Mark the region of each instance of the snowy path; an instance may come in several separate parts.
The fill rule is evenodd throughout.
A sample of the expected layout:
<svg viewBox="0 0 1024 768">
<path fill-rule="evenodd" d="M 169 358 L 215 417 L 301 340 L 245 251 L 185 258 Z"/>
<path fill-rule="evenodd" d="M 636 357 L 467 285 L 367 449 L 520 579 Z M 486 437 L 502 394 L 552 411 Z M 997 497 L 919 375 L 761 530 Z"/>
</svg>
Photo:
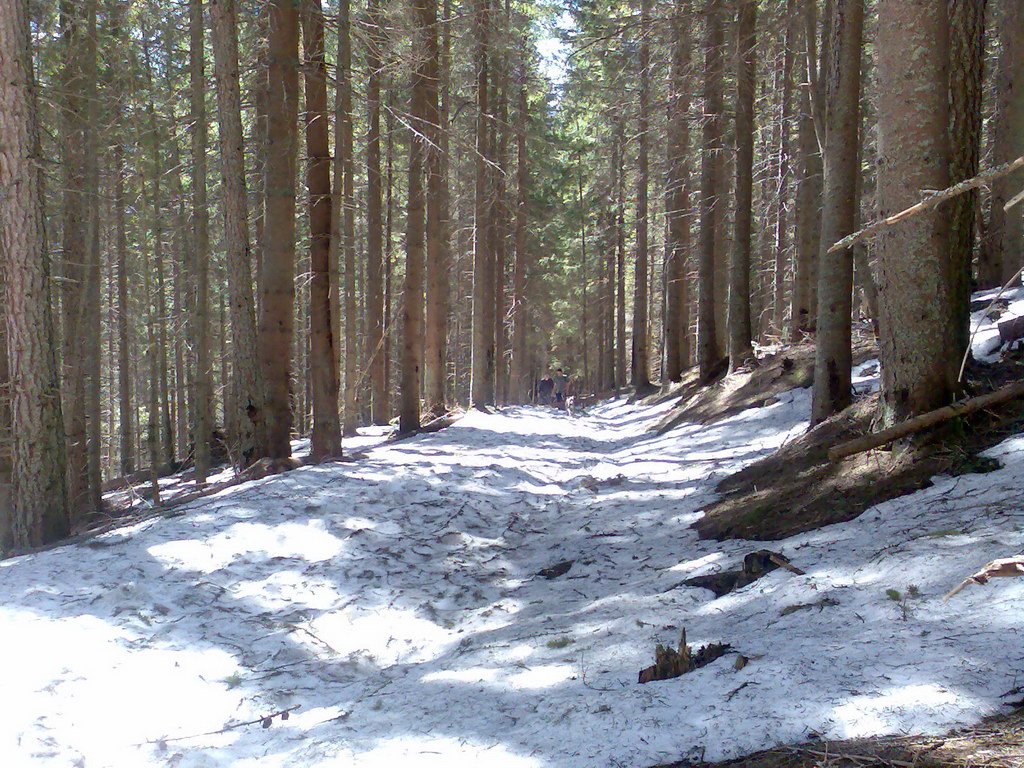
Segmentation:
<svg viewBox="0 0 1024 768">
<path fill-rule="evenodd" d="M 1024 467 L 1012 442 L 997 450 L 1009 466 L 994 474 L 938 481 L 936 487 L 872 510 L 856 521 L 773 544 L 809 573 L 801 578 L 778 571 L 724 598 L 680 584 L 690 576 L 736 567 L 750 542 L 700 542 L 689 528 L 717 478 L 776 446 L 803 428 L 808 394 L 799 391 L 766 408 L 752 410 L 710 427 L 685 426 L 659 438 L 643 430 L 662 411 L 609 403 L 578 419 L 524 408 L 489 416 L 474 413 L 444 432 L 373 449 L 363 462 L 309 468 L 231 489 L 171 520 L 152 521 L 79 545 L 0 563 L 0 693 L 0 764 L 7 766 L 460 766 L 487 761 L 488 768 L 643 766 L 683 758 L 732 756 L 816 732 L 836 736 L 940 728 L 989 713 L 1019 667 L 1020 586 L 1004 583 L 946 606 L 933 599 L 978 563 L 1024 546 L 1016 497 Z M 638 686 L 637 671 L 651 662 L 655 642 L 674 643 L 683 624 L 691 643 L 729 642 L 753 661 L 737 672 L 731 655 L 678 680 Z M 205 734 L 298 705 L 288 719 Z M 911 583 L 927 596 L 898 606 L 884 595 Z M 537 572 L 568 559 L 574 563 L 566 575 L 547 580 Z M 782 608 L 823 600 L 823 607 L 782 614 Z M 979 503 L 1003 505 L 978 523 Z"/>
</svg>

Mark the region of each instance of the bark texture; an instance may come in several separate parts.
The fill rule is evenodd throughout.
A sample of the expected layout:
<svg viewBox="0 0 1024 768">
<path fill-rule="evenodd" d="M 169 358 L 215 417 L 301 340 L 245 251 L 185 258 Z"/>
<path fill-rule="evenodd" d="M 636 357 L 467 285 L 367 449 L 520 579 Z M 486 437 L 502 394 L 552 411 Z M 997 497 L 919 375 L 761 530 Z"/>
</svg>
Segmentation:
<svg viewBox="0 0 1024 768">
<path fill-rule="evenodd" d="M 263 402 L 258 361 L 253 351 L 257 346 L 257 340 L 251 252 L 248 227 L 245 170 L 245 152 L 242 129 L 238 58 L 237 15 L 235 0 L 210 0 L 211 32 L 215 62 L 222 183 L 222 203 L 231 328 L 231 397 L 225 408 L 232 458 L 237 468 L 242 468 L 262 457 Z"/>
<path fill-rule="evenodd" d="M 275 0 L 269 4 L 269 63 L 265 173 L 265 195 L 261 284 L 262 298 L 259 325 L 259 343 L 265 390 L 265 416 L 267 428 L 267 454 L 270 459 L 288 458 L 291 454 L 290 442 L 292 423 L 290 400 L 290 378 L 293 334 L 296 180 L 296 152 L 298 107 L 298 7 L 290 0 Z"/>
<path fill-rule="evenodd" d="M 385 350 L 384 256 L 380 130 L 382 49 L 384 38 L 379 0 L 367 0 L 367 64 L 369 69 L 366 97 L 368 113 L 366 148 L 367 179 L 366 184 L 366 297 L 365 301 L 366 327 L 364 364 L 367 368 L 367 377 L 370 390 L 372 424 L 386 424 L 389 417 L 389 404 L 386 389 Z"/>
<path fill-rule="evenodd" d="M 831 58 L 826 68 L 824 183 L 821 241 L 824 249 L 852 232 L 856 226 L 858 164 L 861 49 L 864 12 L 862 0 L 837 0 L 832 16 L 832 26 L 829 31 Z M 817 339 L 812 404 L 812 423 L 817 423 L 847 407 L 851 401 L 851 326 L 853 275 L 853 248 L 847 248 L 839 252 L 820 256 L 818 275 L 817 318 Z"/>
<path fill-rule="evenodd" d="M 195 479 L 198 484 L 204 483 L 209 469 L 214 416 L 212 385 L 212 363 L 210 339 L 209 284 L 209 208 L 207 188 L 207 155 L 208 135 L 205 100 L 206 90 L 203 11 L 203 0 L 189 0 L 190 28 L 190 77 L 192 136 L 192 168 L 193 194 L 192 229 L 194 236 L 192 259 L 193 276 L 195 291 L 191 327 L 192 340 L 195 348 L 195 363 L 193 389 L 194 413 L 193 440 L 195 447 Z"/>
<path fill-rule="evenodd" d="M 1022 154 L 1024 130 L 1024 45 L 1024 0 L 1000 0 L 1001 12 L 998 23 L 1000 47 L 1000 55 L 995 78 L 995 113 L 993 121 L 992 165 L 1008 162 Z M 1018 206 L 1005 213 L 1002 206 L 1024 187 L 1024 172 L 1018 172 L 992 183 L 989 213 L 979 259 L 978 280 L 980 288 L 988 288 L 1003 284 L 1021 266 L 1021 247 L 1024 230 L 1021 219 L 1023 206 Z"/>
<path fill-rule="evenodd" d="M 649 278 L 648 251 L 649 125 L 650 77 L 650 0 L 641 0 L 639 60 L 639 94 L 637 135 L 638 145 L 637 192 L 636 211 L 636 251 L 635 255 L 631 380 L 631 384 L 639 390 L 650 385 L 649 370 L 648 284 Z"/>
<path fill-rule="evenodd" d="M 302 10 L 304 55 L 305 117 L 307 167 L 306 174 L 310 236 L 310 267 L 311 273 L 309 309 L 310 329 L 309 361 L 307 375 L 311 386 L 313 418 L 311 442 L 311 457 L 317 461 L 341 455 L 341 431 L 338 409 L 338 376 L 331 294 L 330 246 L 332 209 L 331 166 L 327 104 L 327 69 L 324 52 L 324 22 L 320 0 L 304 0 Z"/>
<path fill-rule="evenodd" d="M 490 234 L 492 209 L 490 197 L 490 122 L 489 118 L 490 18 L 489 0 L 478 0 L 474 22 L 477 114 L 476 135 L 474 233 L 473 248 L 473 297 L 470 401 L 474 407 L 484 407 L 495 402 L 494 321 L 494 259 L 490 247 L 493 241 Z"/>
<path fill-rule="evenodd" d="M 879 142 L 880 146 L 878 189 L 880 212 L 884 217 L 915 203 L 923 189 L 944 189 L 949 181 L 948 105 L 948 21 L 946 4 L 927 0 L 880 0 L 878 7 Z M 959 361 L 947 358 L 945 333 L 954 301 L 947 266 L 949 226 L 947 215 L 931 210 L 891 228 L 879 242 L 878 269 L 879 281 L 883 415 L 888 424 L 950 403 L 955 388 Z"/>
<path fill-rule="evenodd" d="M 950 32 L 949 125 L 951 147 L 950 164 L 950 183 L 956 183 L 975 176 L 979 173 L 982 133 L 982 104 L 985 46 L 985 13 L 987 0 L 948 0 Z M 968 344 L 971 271 L 975 248 L 975 222 L 977 218 L 979 199 L 978 189 L 970 191 L 951 200 L 947 214 L 951 223 L 949 254 L 949 267 L 953 293 L 953 307 L 948 334 L 949 355 L 960 360 Z M 1019 47 L 1024 41 L 1019 37 L 1014 45 Z M 1018 133 L 1018 148 L 1024 145 Z"/>
<path fill-rule="evenodd" d="M 13 0 L 0 7 L 0 137 L 0 188 L 5 192 L 0 212 L 0 251 L 3 255 L 4 318 L 10 388 L 12 504 L 0 507 L 0 514 L 10 513 L 11 519 L 1 526 L 0 550 L 41 545 L 67 536 L 70 523 L 65 472 L 65 451 L 55 342 L 51 312 L 50 275 L 43 216 L 43 195 L 36 99 L 32 65 L 28 4 L 22 0 Z"/>
<path fill-rule="evenodd" d="M 751 333 L 750 286 L 754 134 L 754 98 L 756 71 L 756 0 L 743 0 L 739 6 L 737 18 L 737 91 L 735 117 L 736 149 L 735 234 L 729 267 L 728 338 L 729 370 L 734 371 L 749 363 L 753 356 Z"/>
<path fill-rule="evenodd" d="M 716 210 L 718 204 L 719 156 L 722 152 L 722 92 L 723 64 L 722 59 L 723 33 L 722 0 L 706 0 L 706 35 L 704 45 L 704 121 L 701 158 L 700 219 L 698 251 L 699 264 L 698 271 L 699 284 L 697 357 L 700 379 L 707 380 L 721 357 L 716 328 L 715 288 Z"/>
</svg>

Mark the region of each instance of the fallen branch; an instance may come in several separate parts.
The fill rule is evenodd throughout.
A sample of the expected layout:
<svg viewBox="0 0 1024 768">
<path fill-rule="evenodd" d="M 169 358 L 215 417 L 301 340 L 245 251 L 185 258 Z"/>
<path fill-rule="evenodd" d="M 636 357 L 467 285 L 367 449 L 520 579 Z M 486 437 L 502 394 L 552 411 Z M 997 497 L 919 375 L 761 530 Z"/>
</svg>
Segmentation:
<svg viewBox="0 0 1024 768">
<path fill-rule="evenodd" d="M 458 411 L 453 411 L 428 421 L 419 427 L 403 432 L 395 432 L 389 437 L 388 442 L 394 442 L 406 439 L 417 435 L 435 433 L 452 425 L 461 419 L 464 414 Z"/>
<path fill-rule="evenodd" d="M 986 584 L 990 578 L 999 577 L 1017 577 L 1024 576 L 1024 556 L 1019 555 L 1014 557 L 997 559 L 989 563 L 948 592 L 943 598 L 944 603 L 970 584 Z"/>
<path fill-rule="evenodd" d="M 890 216 L 872 222 L 858 231 L 838 241 L 827 250 L 828 255 L 843 250 L 877 233 L 921 212 L 935 207 L 945 201 L 1002 177 L 1024 166 L 1024 155 L 1014 160 L 942 190 L 931 192 L 924 199 L 904 210 Z"/>
<path fill-rule="evenodd" d="M 877 764 L 880 762 L 889 766 L 896 766 L 899 768 L 915 768 L 916 763 L 886 758 L 876 755 L 862 755 L 849 753 L 835 752 L 829 752 L 810 749 L 803 747 L 792 747 L 791 750 L 819 757 L 831 761 L 844 760 L 854 762 L 869 764 Z"/>
<path fill-rule="evenodd" d="M 297 704 L 255 719 L 226 726 L 217 730 L 200 733 L 168 738 L 150 740 L 136 745 L 141 746 L 148 744 L 157 744 L 221 734 L 236 729 L 252 725 L 259 724 L 264 728 L 269 728 L 274 718 L 278 716 L 282 721 L 288 720 L 291 712 L 299 709 L 301 705 Z"/>
<path fill-rule="evenodd" d="M 846 457 L 882 446 L 901 438 L 921 431 L 956 417 L 1024 396 L 1024 382 L 1018 382 L 987 394 L 961 401 L 915 417 L 878 432 L 866 435 L 841 444 L 830 449 L 828 455 L 829 461 L 837 461 Z"/>
<path fill-rule="evenodd" d="M 1007 212 L 1014 207 L 1024 201 L 1024 190 L 1021 190 L 1010 200 L 1004 205 L 1004 212 Z"/>
</svg>

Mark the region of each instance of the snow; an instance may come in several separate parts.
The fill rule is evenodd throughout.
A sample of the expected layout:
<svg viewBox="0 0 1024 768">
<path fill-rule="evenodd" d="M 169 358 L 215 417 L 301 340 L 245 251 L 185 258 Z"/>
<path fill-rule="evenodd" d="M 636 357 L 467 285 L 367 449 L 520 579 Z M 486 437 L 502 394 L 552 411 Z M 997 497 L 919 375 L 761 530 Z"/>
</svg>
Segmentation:
<svg viewBox="0 0 1024 768">
<path fill-rule="evenodd" d="M 998 711 L 1002 694 L 1018 684 L 1024 582 L 1010 579 L 966 590 L 944 604 L 940 596 L 981 564 L 1024 548 L 1024 515 L 1017 500 L 1024 477 L 1024 436 L 990 450 L 1005 466 L 991 474 L 939 477 L 929 489 L 876 506 L 855 520 L 777 542 L 701 541 L 689 526 L 714 497 L 714 482 L 806 430 L 810 393 L 796 389 L 771 404 L 710 425 L 683 425 L 660 437 L 647 430 L 671 406 L 640 407 L 615 399 L 574 418 L 547 410 L 512 407 L 491 415 L 474 412 L 443 432 L 389 444 L 366 435 L 364 460 L 310 467 L 235 487 L 184 507 L 177 516 L 147 520 L 81 543 L 0 562 L 0 755 L 3 766 L 260 766 L 496 766 L 500 768 L 641 767 L 686 758 L 723 759 L 817 734 L 831 738 L 942 730 Z M 652 662 L 655 643 L 675 644 L 684 626 L 690 643 L 727 642 L 750 661 L 737 671 L 733 653 L 678 679 L 639 685 L 636 674 Z M 765 545 L 784 554 L 807 575 L 778 571 L 721 598 L 681 583 L 689 577 L 738 567 L 744 554 Z M 571 559 L 567 574 L 548 580 L 537 572 Z M 292 707 L 288 717 L 262 729 L 259 719 Z"/>
<path fill-rule="evenodd" d="M 998 360 L 1003 347 L 998 329 L 998 323 L 1024 316 L 1024 288 L 1018 287 L 1004 291 L 1000 294 L 998 289 L 977 293 L 972 296 L 972 300 L 990 302 L 998 297 L 1001 302 L 1005 301 L 1007 305 L 1004 311 L 986 314 L 987 306 L 970 314 L 970 329 L 972 333 L 971 345 L 973 357 L 988 362 Z"/>
</svg>

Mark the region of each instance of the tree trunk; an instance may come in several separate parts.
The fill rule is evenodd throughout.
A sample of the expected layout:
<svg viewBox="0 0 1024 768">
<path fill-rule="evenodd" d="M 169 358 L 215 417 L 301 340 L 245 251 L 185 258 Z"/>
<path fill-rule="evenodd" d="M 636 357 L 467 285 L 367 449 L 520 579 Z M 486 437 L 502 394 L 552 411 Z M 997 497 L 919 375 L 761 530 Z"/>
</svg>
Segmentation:
<svg viewBox="0 0 1024 768">
<path fill-rule="evenodd" d="M 716 328 L 715 281 L 716 210 L 719 204 L 718 175 L 719 156 L 722 152 L 722 51 L 723 39 L 722 16 L 722 0 L 706 0 L 706 26 L 704 80 L 704 121 L 701 158 L 700 229 L 698 249 L 699 261 L 698 338 L 697 345 L 699 375 L 702 380 L 708 380 L 721 357 Z"/>
<path fill-rule="evenodd" d="M 616 387 L 625 386 L 627 381 L 626 352 L 626 323 L 625 274 L 626 267 L 625 248 L 625 184 L 624 161 L 625 147 L 624 124 L 620 118 L 616 124 L 616 134 L 613 147 L 613 169 L 616 205 L 615 222 L 616 284 Z"/>
<path fill-rule="evenodd" d="M 772 309 L 771 320 L 775 331 L 782 335 L 785 310 L 785 279 L 790 249 L 788 216 L 790 193 L 790 181 L 792 158 L 792 124 L 794 116 L 792 92 L 793 88 L 794 48 L 798 39 L 796 5 L 795 0 L 787 0 L 784 13 L 786 26 L 780 87 L 781 91 L 780 117 L 776 133 L 775 184 L 774 192 L 776 196 L 773 241 L 774 256 L 773 260 Z M 791 292 L 795 294 L 795 285 L 791 285 Z"/>
<path fill-rule="evenodd" d="M 512 325 L 513 329 L 511 371 L 512 403 L 522 403 L 528 401 L 532 376 L 527 363 L 527 298 L 526 294 L 528 261 L 527 240 L 529 172 L 527 148 L 528 115 L 527 70 L 526 53 L 524 49 L 519 64 L 519 88 L 516 131 L 517 151 L 517 201 L 514 240 L 515 257 L 513 280 Z"/>
<path fill-rule="evenodd" d="M 335 118 L 334 186 L 337 203 L 333 210 L 331 244 L 331 265 L 343 264 L 344 286 L 344 364 L 343 433 L 347 436 L 355 435 L 358 424 L 358 345 L 356 295 L 355 212 L 352 95 L 352 68 L 350 0 L 340 0 L 339 4 Z"/>
<path fill-rule="evenodd" d="M 473 253 L 473 302 L 471 384 L 470 400 L 473 406 L 481 408 L 494 403 L 494 374 L 495 370 L 494 349 L 494 258 L 490 248 L 492 241 L 490 234 L 492 209 L 490 197 L 491 192 L 490 151 L 489 85 L 490 7 L 489 0 L 479 0 L 474 22 L 475 40 L 475 61 L 477 85 L 477 113 L 476 136 L 474 240 Z"/>
<path fill-rule="evenodd" d="M 195 365 L 193 390 L 194 412 L 193 440 L 195 447 L 195 480 L 197 484 L 205 483 L 210 464 L 210 446 L 213 430 L 213 402 L 211 374 L 209 299 L 209 222 L 207 186 L 207 123 L 205 101 L 206 87 L 204 45 L 203 0 L 189 0 L 190 33 L 190 78 L 192 137 L 192 229 L 194 236 L 192 259 L 195 292 L 191 326 L 192 341 L 195 347 Z"/>
<path fill-rule="evenodd" d="M 366 204 L 367 225 L 366 240 L 366 255 L 367 261 L 365 363 L 367 367 L 371 402 L 371 421 L 375 424 L 386 424 L 389 412 L 385 366 L 384 264 L 380 149 L 380 132 L 382 48 L 384 44 L 384 37 L 379 0 L 369 0 L 367 7 L 368 34 L 367 39 L 367 63 L 369 70 L 366 99 L 368 112 L 366 156 L 367 169 Z"/>
<path fill-rule="evenodd" d="M 0 509 L 11 514 L 9 524 L 0 525 L 0 550 L 36 546 L 61 539 L 69 533 L 70 524 L 60 392 L 51 306 L 49 261 L 44 228 L 42 160 L 40 151 L 35 87 L 32 64 L 28 2 L 15 0 L 0 7 L 0 92 L 0 187 L 7 194 L 0 209 L 0 250 L 3 254 L 4 318 L 10 387 L 12 503 Z"/>
<path fill-rule="evenodd" d="M 649 122 L 648 118 L 650 81 L 650 46 L 649 42 L 650 0 L 640 0 L 641 12 L 640 18 L 638 136 L 638 162 L 636 216 L 636 253 L 634 287 L 631 383 L 638 390 L 650 386 L 648 338 L 649 334 L 648 309 L 649 296 L 648 281 L 648 197 L 649 175 L 648 166 Z"/>
<path fill-rule="evenodd" d="M 312 413 L 311 457 L 316 461 L 341 455 L 341 433 L 338 410 L 338 377 L 331 295 L 330 245 L 332 212 L 331 165 L 327 108 L 327 70 L 324 53 L 324 27 L 321 0 L 303 0 L 302 12 L 304 57 L 305 117 L 308 205 L 310 240 L 309 254 L 311 275 L 309 308 L 310 338 L 307 374 L 311 389 Z"/>
<path fill-rule="evenodd" d="M 821 241 L 826 251 L 828 246 L 849 234 L 856 228 L 861 52 L 864 8 L 862 0 L 838 0 L 832 18 L 830 50 L 834 60 L 827 65 L 825 109 L 824 191 Z M 817 334 L 814 382 L 812 396 L 812 423 L 817 423 L 846 408 L 851 403 L 851 326 L 853 275 L 853 249 L 847 248 L 840 252 L 820 256 L 818 275 Z"/>
<path fill-rule="evenodd" d="M 920 198 L 921 190 L 946 188 L 949 178 L 948 111 L 948 18 L 946 4 L 927 0 L 880 0 L 878 7 L 879 162 L 878 193 L 880 213 L 884 216 L 903 209 Z M 883 415 L 888 424 L 949 404 L 956 388 L 959 360 L 948 358 L 945 334 L 953 308 L 952 286 L 947 266 L 949 226 L 947 214 L 930 210 L 889 230 L 878 246 Z"/>
<path fill-rule="evenodd" d="M 439 416 L 446 411 L 446 398 L 449 260 L 447 209 L 448 188 L 447 169 L 447 96 L 443 102 L 439 99 L 440 87 L 447 88 L 447 31 L 444 52 L 439 48 L 436 0 L 431 0 L 427 14 L 431 21 L 425 37 L 424 85 L 426 95 L 424 129 L 427 140 L 425 149 L 426 155 L 426 312 L 423 355 L 424 361 L 424 392 L 426 407 L 431 414 Z"/>
<path fill-rule="evenodd" d="M 495 402 L 501 405 L 507 403 L 508 385 L 507 350 L 508 346 L 505 272 L 507 257 L 506 244 L 509 232 L 509 208 L 507 198 L 508 144 L 508 77 L 509 55 L 505 38 L 510 28 L 509 4 L 506 0 L 501 11 L 501 0 L 493 0 L 496 7 L 492 11 L 499 20 L 494 26 L 495 39 L 492 47 L 497 50 L 494 60 L 494 91 L 495 103 L 492 136 L 495 166 L 491 173 L 493 181 L 491 228 L 492 245 L 490 249 L 494 262 L 494 296 L 495 318 L 494 322 Z"/>
<path fill-rule="evenodd" d="M 136 469 L 134 444 L 135 438 L 135 422 L 132 397 L 131 352 L 128 317 L 129 313 L 128 274 L 127 258 L 128 253 L 125 217 L 125 194 L 124 190 L 125 166 L 123 144 L 120 138 L 114 145 L 115 187 L 114 198 L 117 265 L 117 282 L 118 390 L 118 412 L 120 468 L 121 474 L 125 476 L 132 474 Z"/>
<path fill-rule="evenodd" d="M 736 192 L 735 237 L 729 266 L 728 333 L 729 368 L 731 373 L 748 363 L 753 358 L 750 304 L 750 282 L 753 178 L 754 100 L 756 80 L 756 0 L 742 0 L 737 14 L 737 90 L 735 124 L 736 138 Z"/>
<path fill-rule="evenodd" d="M 98 137 L 101 118 L 98 87 L 97 33 L 97 0 L 86 0 L 87 34 L 85 72 L 86 123 L 87 127 L 85 173 L 88 212 L 87 227 L 88 243 L 83 305 L 83 360 L 86 379 L 85 392 L 88 490 L 87 509 L 95 511 L 102 508 L 102 482 L 101 453 L 103 449 L 102 435 L 101 380 L 101 341 L 102 337 L 101 300 L 100 212 L 101 206 L 99 173 L 101 148 Z"/>
<path fill-rule="evenodd" d="M 290 401 L 290 376 L 293 334 L 295 235 L 295 186 L 298 90 L 298 8 L 291 0 L 273 0 L 269 5 L 269 67 L 267 113 L 268 121 L 265 177 L 264 250 L 261 280 L 262 299 L 259 326 L 259 342 L 266 398 L 267 454 L 272 459 L 289 457 L 292 420 Z"/>
<path fill-rule="evenodd" d="M 86 145 L 88 132 L 85 97 L 85 38 L 87 34 L 84 3 L 63 0 L 60 4 L 60 22 L 63 39 L 63 57 L 60 80 L 62 95 L 60 105 L 62 112 L 63 223 L 62 266 L 63 364 L 64 426 L 67 443 L 67 487 L 72 515 L 79 516 L 89 504 L 86 408 L 86 378 L 84 352 L 87 247 L 89 243 L 86 225 L 85 178 Z"/>
<path fill-rule="evenodd" d="M 248 220 L 238 61 L 237 16 L 235 0 L 211 0 L 210 9 L 218 104 L 220 150 L 222 174 L 222 202 L 230 313 L 232 364 L 231 400 L 225 399 L 225 420 L 229 429 L 230 453 L 236 468 L 241 469 L 263 456 L 263 401 L 259 367 L 252 351 L 257 347 L 257 339 Z"/>
<path fill-rule="evenodd" d="M 414 49 L 422 52 L 412 75 L 411 124 L 409 152 L 406 234 L 406 269 L 403 308 L 399 433 L 408 433 L 420 429 L 420 394 L 423 354 L 424 312 L 424 267 L 426 244 L 426 205 L 423 174 L 429 144 L 433 137 L 429 127 L 436 118 L 436 111 L 430 107 L 432 99 L 436 103 L 437 66 L 438 54 L 436 33 L 437 9 L 435 0 L 415 0 L 413 8 L 415 29 Z"/>
<path fill-rule="evenodd" d="M 1000 47 L 1000 56 L 997 68 L 994 91 L 996 99 L 992 147 L 992 165 L 999 165 L 1008 162 L 1022 154 L 1022 137 L 1024 133 L 1024 52 L 1020 43 L 1024 38 L 1024 0 L 1000 0 L 1002 13 L 998 23 Z M 1024 187 L 1024 172 L 1019 171 L 992 183 L 989 214 L 979 257 L 978 280 L 980 288 L 996 287 L 1006 282 L 1021 265 L 1020 252 L 1024 227 L 1021 220 L 1023 206 L 1019 205 L 1007 212 L 1002 207 Z"/>
<path fill-rule="evenodd" d="M 985 0 L 949 0 L 950 30 L 950 66 L 949 81 L 950 183 L 956 183 L 975 176 L 979 173 L 982 133 L 982 102 L 985 47 Z M 969 341 L 969 315 L 971 271 L 975 247 L 975 221 L 978 210 L 979 196 L 976 189 L 952 199 L 945 213 L 951 222 L 949 267 L 953 293 L 953 307 L 947 339 L 949 346 L 948 355 L 958 360 L 962 358 Z M 1019 47 L 1023 39 L 1017 38 L 1013 44 Z M 1021 142 L 1021 134 L 1017 133 L 1017 142 Z"/>
<path fill-rule="evenodd" d="M 805 85 L 800 91 L 799 106 L 797 148 L 798 157 L 797 170 L 798 175 L 795 208 L 796 250 L 793 270 L 789 332 L 791 341 L 798 341 L 806 334 L 812 333 L 814 328 L 818 252 L 820 237 L 821 158 L 817 144 L 812 116 L 809 88 Z M 781 261 L 777 261 L 774 280 L 775 292 L 775 326 L 778 332 L 782 332 L 784 277 Z M 806 81 L 807 57 L 802 55 L 801 67 Z"/>
<path fill-rule="evenodd" d="M 674 18 L 672 23 L 673 49 L 669 114 L 669 142 L 668 174 L 666 188 L 667 242 L 665 332 L 665 381 L 677 381 L 688 363 L 689 355 L 688 340 L 687 261 L 690 244 L 688 170 L 689 140 L 690 81 L 688 76 L 691 54 L 690 22 L 688 16 L 690 9 L 687 0 L 676 0 Z"/>
</svg>

